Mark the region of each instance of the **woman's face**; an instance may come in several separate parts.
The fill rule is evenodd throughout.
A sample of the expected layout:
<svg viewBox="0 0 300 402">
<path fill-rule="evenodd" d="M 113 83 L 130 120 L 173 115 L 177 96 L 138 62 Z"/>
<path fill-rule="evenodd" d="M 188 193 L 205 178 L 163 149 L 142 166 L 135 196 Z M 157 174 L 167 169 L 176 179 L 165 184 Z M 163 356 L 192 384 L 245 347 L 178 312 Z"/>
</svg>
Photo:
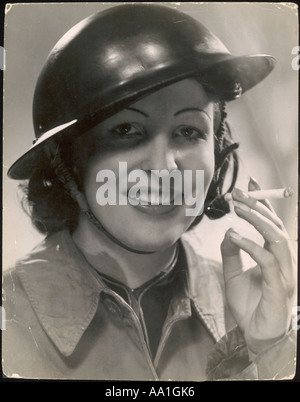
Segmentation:
<svg viewBox="0 0 300 402">
<path fill-rule="evenodd" d="M 132 248 L 143 251 L 158 251 L 173 245 L 193 222 L 196 216 L 186 216 L 187 204 L 175 205 L 172 195 L 173 188 L 171 184 L 171 205 L 162 205 L 161 193 L 157 200 L 159 205 L 132 205 L 135 192 L 130 190 L 136 188 L 138 180 L 125 183 L 124 169 L 120 175 L 120 162 L 123 162 L 122 167 L 126 166 L 128 175 L 134 170 L 143 171 L 149 179 L 146 191 L 151 191 L 151 178 L 154 173 L 153 170 L 166 172 L 179 171 L 184 181 L 184 171 L 204 170 L 204 197 L 207 193 L 214 171 L 214 105 L 198 81 L 187 79 L 162 89 L 140 100 L 104 121 L 91 130 L 94 141 L 94 153 L 85 166 L 83 185 L 84 192 L 91 210 L 95 216 L 110 233 L 123 243 Z M 112 172 L 116 179 L 116 205 L 99 205 L 99 195 L 110 183 L 111 187 L 109 191 L 113 191 L 113 180 L 105 179 L 106 187 L 99 188 L 104 185 L 99 179 L 104 170 Z M 196 191 L 196 176 L 194 173 L 191 185 L 194 196 Z M 119 205 L 119 186 L 122 194 L 123 205 Z"/>
</svg>

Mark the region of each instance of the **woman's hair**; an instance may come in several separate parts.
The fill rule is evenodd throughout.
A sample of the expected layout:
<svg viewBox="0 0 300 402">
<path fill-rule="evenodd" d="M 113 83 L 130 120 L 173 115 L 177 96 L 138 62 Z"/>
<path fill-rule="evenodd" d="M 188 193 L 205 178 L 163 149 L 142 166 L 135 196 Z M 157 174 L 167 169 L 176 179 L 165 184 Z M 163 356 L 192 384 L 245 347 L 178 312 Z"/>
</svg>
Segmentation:
<svg viewBox="0 0 300 402">
<path fill-rule="evenodd" d="M 45 146 L 44 164 L 35 170 L 26 184 L 21 185 L 24 195 L 22 203 L 25 211 L 30 215 L 33 224 L 42 234 L 50 234 L 66 228 L 72 231 L 76 228 L 79 216 L 82 193 L 82 182 L 79 178 L 82 174 L 75 175 L 74 167 L 84 166 L 84 162 L 92 155 L 94 148 L 86 135 L 83 141 L 85 147 L 78 147 L 77 139 L 64 139 L 58 143 L 54 138 L 51 143 L 52 153 Z M 204 208 L 204 213 L 211 219 L 218 219 L 230 211 L 228 203 L 224 199 L 223 189 L 226 176 L 230 175 L 230 184 L 226 192 L 231 191 L 235 184 L 238 171 L 238 158 L 235 150 L 239 146 L 233 140 L 229 126 L 226 120 L 225 102 L 219 100 L 215 103 L 214 118 L 214 140 L 215 172 L 206 197 Z M 203 214 L 195 218 L 190 228 L 194 226 L 201 221 Z M 83 139 L 83 135 L 79 139 Z"/>
</svg>

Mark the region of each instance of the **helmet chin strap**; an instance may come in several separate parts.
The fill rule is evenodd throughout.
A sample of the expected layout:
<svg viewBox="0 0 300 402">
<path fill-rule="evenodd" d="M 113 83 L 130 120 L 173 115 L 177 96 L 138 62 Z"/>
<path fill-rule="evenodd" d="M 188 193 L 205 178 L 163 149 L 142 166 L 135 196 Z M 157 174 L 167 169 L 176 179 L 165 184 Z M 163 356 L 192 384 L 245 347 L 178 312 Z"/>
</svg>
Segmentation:
<svg viewBox="0 0 300 402">
<path fill-rule="evenodd" d="M 119 240 L 113 235 L 103 227 L 103 226 L 90 210 L 91 209 L 84 209 L 82 211 L 88 219 L 97 229 L 98 230 L 105 234 L 109 239 L 119 246 L 128 251 L 138 254 L 152 254 L 156 252 L 154 251 L 142 251 L 134 249 L 128 246 Z"/>
</svg>

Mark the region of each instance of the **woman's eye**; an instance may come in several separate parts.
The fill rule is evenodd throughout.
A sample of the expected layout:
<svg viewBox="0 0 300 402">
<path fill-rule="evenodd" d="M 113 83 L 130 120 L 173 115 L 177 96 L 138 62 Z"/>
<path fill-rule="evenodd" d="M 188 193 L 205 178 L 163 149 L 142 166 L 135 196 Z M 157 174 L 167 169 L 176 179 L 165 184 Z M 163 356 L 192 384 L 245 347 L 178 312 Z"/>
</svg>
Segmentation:
<svg viewBox="0 0 300 402">
<path fill-rule="evenodd" d="M 121 138 L 128 138 L 134 136 L 138 136 L 142 135 L 142 129 L 137 126 L 137 125 L 130 123 L 123 123 L 113 128 L 111 131 L 114 135 L 116 135 Z"/>
<path fill-rule="evenodd" d="M 207 135 L 201 130 L 200 129 L 189 126 L 183 126 L 176 129 L 175 134 L 176 136 L 186 138 L 184 139 L 191 140 L 206 139 Z"/>
</svg>

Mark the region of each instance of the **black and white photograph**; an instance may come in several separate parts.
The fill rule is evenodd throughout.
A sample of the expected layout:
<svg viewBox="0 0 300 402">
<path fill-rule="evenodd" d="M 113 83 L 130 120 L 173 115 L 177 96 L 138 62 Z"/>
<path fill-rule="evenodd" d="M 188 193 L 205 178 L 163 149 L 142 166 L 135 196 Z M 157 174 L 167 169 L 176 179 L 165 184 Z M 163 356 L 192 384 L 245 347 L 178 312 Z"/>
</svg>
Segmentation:
<svg viewBox="0 0 300 402">
<path fill-rule="evenodd" d="M 225 380 L 292 380 L 296 373 L 297 330 L 300 326 L 300 307 L 297 299 L 298 99 L 299 48 L 298 41 L 298 6 L 294 3 L 164 2 L 6 3 L 4 36 L 3 147 L 3 249 L 1 328 L 3 375 L 8 379 L 53 380 L 207 382 Z"/>
</svg>

